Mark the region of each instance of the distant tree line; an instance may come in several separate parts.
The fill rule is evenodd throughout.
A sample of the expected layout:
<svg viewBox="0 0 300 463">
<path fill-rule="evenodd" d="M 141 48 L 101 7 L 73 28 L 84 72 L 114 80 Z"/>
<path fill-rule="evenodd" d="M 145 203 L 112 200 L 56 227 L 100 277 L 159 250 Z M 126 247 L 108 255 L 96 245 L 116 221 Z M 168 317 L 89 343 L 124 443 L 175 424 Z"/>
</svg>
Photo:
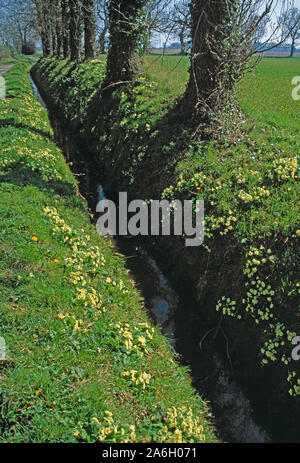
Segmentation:
<svg viewBox="0 0 300 463">
<path fill-rule="evenodd" d="M 39 39 L 39 32 L 37 26 L 37 15 L 35 6 L 31 0 L 9 0 L 5 1 L 1 0 L 0 3 L 0 45 L 5 46 L 13 52 L 18 54 L 22 53 L 27 54 L 34 53 L 35 49 L 35 41 Z"/>
<path fill-rule="evenodd" d="M 285 34 L 291 41 L 290 57 L 293 57 L 295 49 L 297 40 L 300 40 L 300 11 L 297 7 L 292 7 L 286 11 L 281 18 L 282 26 Z"/>
<path fill-rule="evenodd" d="M 113 2 L 108 0 L 0 0 L 0 43 L 14 49 L 19 53 L 33 53 L 35 42 L 40 38 L 42 42 L 44 56 L 69 57 L 74 60 L 82 57 L 87 59 L 94 56 L 96 50 L 102 54 L 108 51 L 109 43 L 110 14 Z M 137 17 L 140 29 L 137 39 L 137 47 L 140 53 L 146 53 L 155 34 L 164 39 L 164 47 L 172 40 L 177 40 L 180 44 L 180 53 L 185 54 L 191 49 L 192 43 L 191 31 L 192 19 L 191 11 L 192 3 L 188 0 L 146 0 L 139 9 Z M 268 13 L 261 18 L 256 25 L 252 40 L 256 45 L 256 49 L 265 49 L 264 37 L 273 42 L 282 43 L 277 33 L 281 30 L 281 36 L 291 41 L 290 57 L 293 55 L 297 42 L 300 38 L 300 10 L 294 7 L 292 1 L 286 0 L 262 1 L 246 0 L 237 0 L 233 2 L 224 0 L 225 9 L 229 9 L 234 2 L 243 17 L 240 26 L 245 27 L 244 19 L 248 16 L 249 21 L 257 19 L 261 16 L 264 6 L 268 5 Z M 277 13 L 281 6 L 281 12 Z"/>
<path fill-rule="evenodd" d="M 72 60 L 79 60 L 81 57 L 87 59 L 93 58 L 95 54 L 96 34 L 95 11 L 95 5 L 94 0 L 32 0 L 36 8 L 43 51 L 45 57 L 53 56 L 59 58 L 69 58 Z"/>
</svg>

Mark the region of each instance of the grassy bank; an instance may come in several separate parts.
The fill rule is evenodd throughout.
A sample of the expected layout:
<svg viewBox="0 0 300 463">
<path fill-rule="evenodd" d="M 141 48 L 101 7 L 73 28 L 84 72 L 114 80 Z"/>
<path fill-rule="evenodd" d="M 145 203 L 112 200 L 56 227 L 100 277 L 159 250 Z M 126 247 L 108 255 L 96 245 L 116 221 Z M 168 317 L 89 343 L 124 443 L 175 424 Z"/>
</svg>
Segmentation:
<svg viewBox="0 0 300 463">
<path fill-rule="evenodd" d="M 12 64 L 25 61 L 29 58 L 24 55 L 10 56 L 11 55 L 4 56 L 0 54 L 0 64 Z"/>
<path fill-rule="evenodd" d="M 288 426 L 297 419 L 295 410 L 300 392 L 299 364 L 291 359 L 292 339 L 299 331 L 298 292 L 296 250 L 299 238 L 297 198 L 299 191 L 297 180 L 297 155 L 300 145 L 297 123 L 300 107 L 291 97 L 291 80 L 299 71 L 299 59 L 283 60 L 266 59 L 238 85 L 237 96 L 246 118 L 233 112 L 231 119 L 224 113 L 224 125 L 220 124 L 215 141 L 194 142 L 184 137 L 178 119 L 166 124 L 168 112 L 184 88 L 188 65 L 184 57 L 165 57 L 162 62 L 150 56 L 142 68 L 134 86 L 124 87 L 113 92 L 114 109 L 108 114 L 103 114 L 101 106 L 89 132 L 84 129 L 89 106 L 100 85 L 92 86 L 95 78 L 104 74 L 103 58 L 74 67 L 66 62 L 57 63 L 53 60 L 43 60 L 35 67 L 39 77 L 59 115 L 66 116 L 62 121 L 73 127 L 65 111 L 66 107 L 74 120 L 73 128 L 79 126 L 87 138 L 96 140 L 100 163 L 107 171 L 107 189 L 112 192 L 116 182 L 120 191 L 127 190 L 132 197 L 154 198 L 204 199 L 206 235 L 204 246 L 194 251 L 184 248 L 184 239 L 164 240 L 160 248 L 164 248 L 170 272 L 175 281 L 182 282 L 194 290 L 199 302 L 199 314 L 195 313 L 198 337 L 221 326 L 229 345 L 229 354 L 243 384 L 261 392 L 260 405 L 268 407 L 267 425 L 275 424 L 271 414 L 288 411 L 285 422 Z M 83 73 L 92 85 L 85 85 L 79 76 Z M 81 96 L 81 108 L 75 103 Z M 219 335 L 224 342 L 222 331 L 218 330 Z"/>
<path fill-rule="evenodd" d="M 6 73 L 7 99 L 0 102 L 0 209 L 1 213 L 0 234 L 0 334 L 6 341 L 6 360 L 0 360 L 0 442 L 76 442 L 80 441 L 133 442 L 210 442 L 215 440 L 208 416 L 207 404 L 193 392 L 186 369 L 176 363 L 173 352 L 166 340 L 150 323 L 140 295 L 124 266 L 124 258 L 116 254 L 110 242 L 97 234 L 89 219 L 85 202 L 77 196 L 77 184 L 60 151 L 54 143 L 47 113 L 34 98 L 27 74 L 31 63 L 25 60 Z"/>
</svg>

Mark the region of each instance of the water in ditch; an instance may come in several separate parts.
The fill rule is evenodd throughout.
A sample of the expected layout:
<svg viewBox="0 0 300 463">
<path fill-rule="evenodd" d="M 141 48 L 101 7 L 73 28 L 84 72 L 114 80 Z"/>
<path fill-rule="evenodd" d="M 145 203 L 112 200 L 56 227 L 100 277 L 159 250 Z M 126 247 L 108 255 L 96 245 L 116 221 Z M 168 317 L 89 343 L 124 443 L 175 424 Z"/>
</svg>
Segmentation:
<svg viewBox="0 0 300 463">
<path fill-rule="evenodd" d="M 202 396 L 210 401 L 212 412 L 212 417 L 221 441 L 226 442 L 260 443 L 271 442 L 270 435 L 255 422 L 249 401 L 235 381 L 229 363 L 225 364 L 216 349 L 205 349 L 205 339 L 199 339 L 195 334 L 192 316 L 193 310 L 197 310 L 197 303 L 191 295 L 181 294 L 173 288 L 161 269 L 158 263 L 139 240 L 135 238 L 114 238 L 115 246 L 126 258 L 126 263 L 138 288 L 143 295 L 148 312 L 154 323 L 158 325 L 179 354 L 182 363 L 189 366 L 194 386 Z M 65 153 L 68 159 L 76 159 L 76 148 L 65 133 L 60 128 L 59 122 L 51 115 L 56 140 Z M 96 199 L 104 199 L 105 195 L 102 186 L 98 186 L 97 192 L 89 192 L 88 198 L 94 206 Z M 38 101 L 46 108 L 45 104 L 33 80 L 30 78 L 34 93 Z M 85 174 L 81 171 L 83 183 Z"/>
<path fill-rule="evenodd" d="M 46 104 L 41 96 L 39 91 L 33 80 L 31 75 L 29 73 L 29 78 L 31 85 L 33 89 L 34 95 L 37 100 L 41 105 L 43 108 L 47 109 L 47 108 Z"/>
<path fill-rule="evenodd" d="M 150 254 L 137 238 L 125 237 L 115 237 L 114 241 L 117 248 L 127 259 L 127 266 L 144 298 L 146 306 L 152 319 L 159 327 L 181 357 L 182 362 L 190 367 L 194 385 L 200 393 L 210 400 L 214 418 L 221 440 L 228 442 L 261 443 L 270 442 L 271 438 L 266 431 L 256 424 L 253 418 L 250 403 L 233 379 L 229 363 L 227 367 L 216 351 L 207 351 L 202 347 L 205 339 L 198 336 L 191 329 L 193 321 L 190 316 L 197 307 L 197 303 L 191 298 L 177 292 L 162 272 L 158 263 Z M 102 185 L 99 189 L 99 199 L 106 199 Z"/>
</svg>

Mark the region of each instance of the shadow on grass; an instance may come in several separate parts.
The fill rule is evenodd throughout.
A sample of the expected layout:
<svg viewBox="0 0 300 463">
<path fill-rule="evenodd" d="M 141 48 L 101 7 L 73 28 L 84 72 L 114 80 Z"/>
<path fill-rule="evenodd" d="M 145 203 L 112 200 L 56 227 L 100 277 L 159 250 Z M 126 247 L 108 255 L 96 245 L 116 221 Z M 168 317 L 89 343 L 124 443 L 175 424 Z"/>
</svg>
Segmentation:
<svg viewBox="0 0 300 463">
<path fill-rule="evenodd" d="M 67 72 L 64 77 L 69 78 L 74 70 L 78 67 L 78 62 L 73 62 L 69 60 L 55 72 L 52 75 L 52 70 L 56 68 L 57 66 L 57 62 L 46 63 L 46 65 L 41 66 L 41 70 L 44 72 L 46 71 L 48 74 L 47 79 L 49 83 L 50 86 L 52 84 L 51 83 L 55 82 L 56 78 L 60 76 L 64 68 L 69 67 L 68 71 Z M 34 66 L 32 69 L 33 73 L 35 72 Z"/>
<path fill-rule="evenodd" d="M 46 191 L 50 193 L 56 193 L 62 196 L 76 196 L 76 186 L 66 182 L 50 180 L 43 180 L 41 177 L 42 173 L 37 170 L 33 171 L 29 168 L 20 166 L 20 164 L 12 164 L 3 170 L 0 174 L 0 183 L 9 183 L 13 184 L 17 186 L 26 186 L 30 185 L 35 186 L 41 190 Z"/>
<path fill-rule="evenodd" d="M 0 128 L 5 127 L 14 127 L 18 129 L 22 129 L 30 131 L 36 134 L 44 137 L 50 140 L 50 141 L 54 141 L 53 137 L 50 133 L 40 129 L 21 123 L 16 122 L 15 119 L 11 118 L 6 118 L 8 119 L 0 119 Z"/>
</svg>

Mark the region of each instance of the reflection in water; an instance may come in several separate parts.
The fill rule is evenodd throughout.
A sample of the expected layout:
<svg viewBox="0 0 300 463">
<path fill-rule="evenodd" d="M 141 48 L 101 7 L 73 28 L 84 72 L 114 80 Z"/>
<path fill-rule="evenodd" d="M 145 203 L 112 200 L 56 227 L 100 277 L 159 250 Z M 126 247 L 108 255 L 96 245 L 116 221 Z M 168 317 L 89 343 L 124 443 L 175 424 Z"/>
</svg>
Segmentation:
<svg viewBox="0 0 300 463">
<path fill-rule="evenodd" d="M 47 107 L 36 86 L 30 74 L 29 73 L 29 78 L 31 85 L 32 86 L 35 98 L 36 98 L 43 108 L 47 109 Z"/>
</svg>

